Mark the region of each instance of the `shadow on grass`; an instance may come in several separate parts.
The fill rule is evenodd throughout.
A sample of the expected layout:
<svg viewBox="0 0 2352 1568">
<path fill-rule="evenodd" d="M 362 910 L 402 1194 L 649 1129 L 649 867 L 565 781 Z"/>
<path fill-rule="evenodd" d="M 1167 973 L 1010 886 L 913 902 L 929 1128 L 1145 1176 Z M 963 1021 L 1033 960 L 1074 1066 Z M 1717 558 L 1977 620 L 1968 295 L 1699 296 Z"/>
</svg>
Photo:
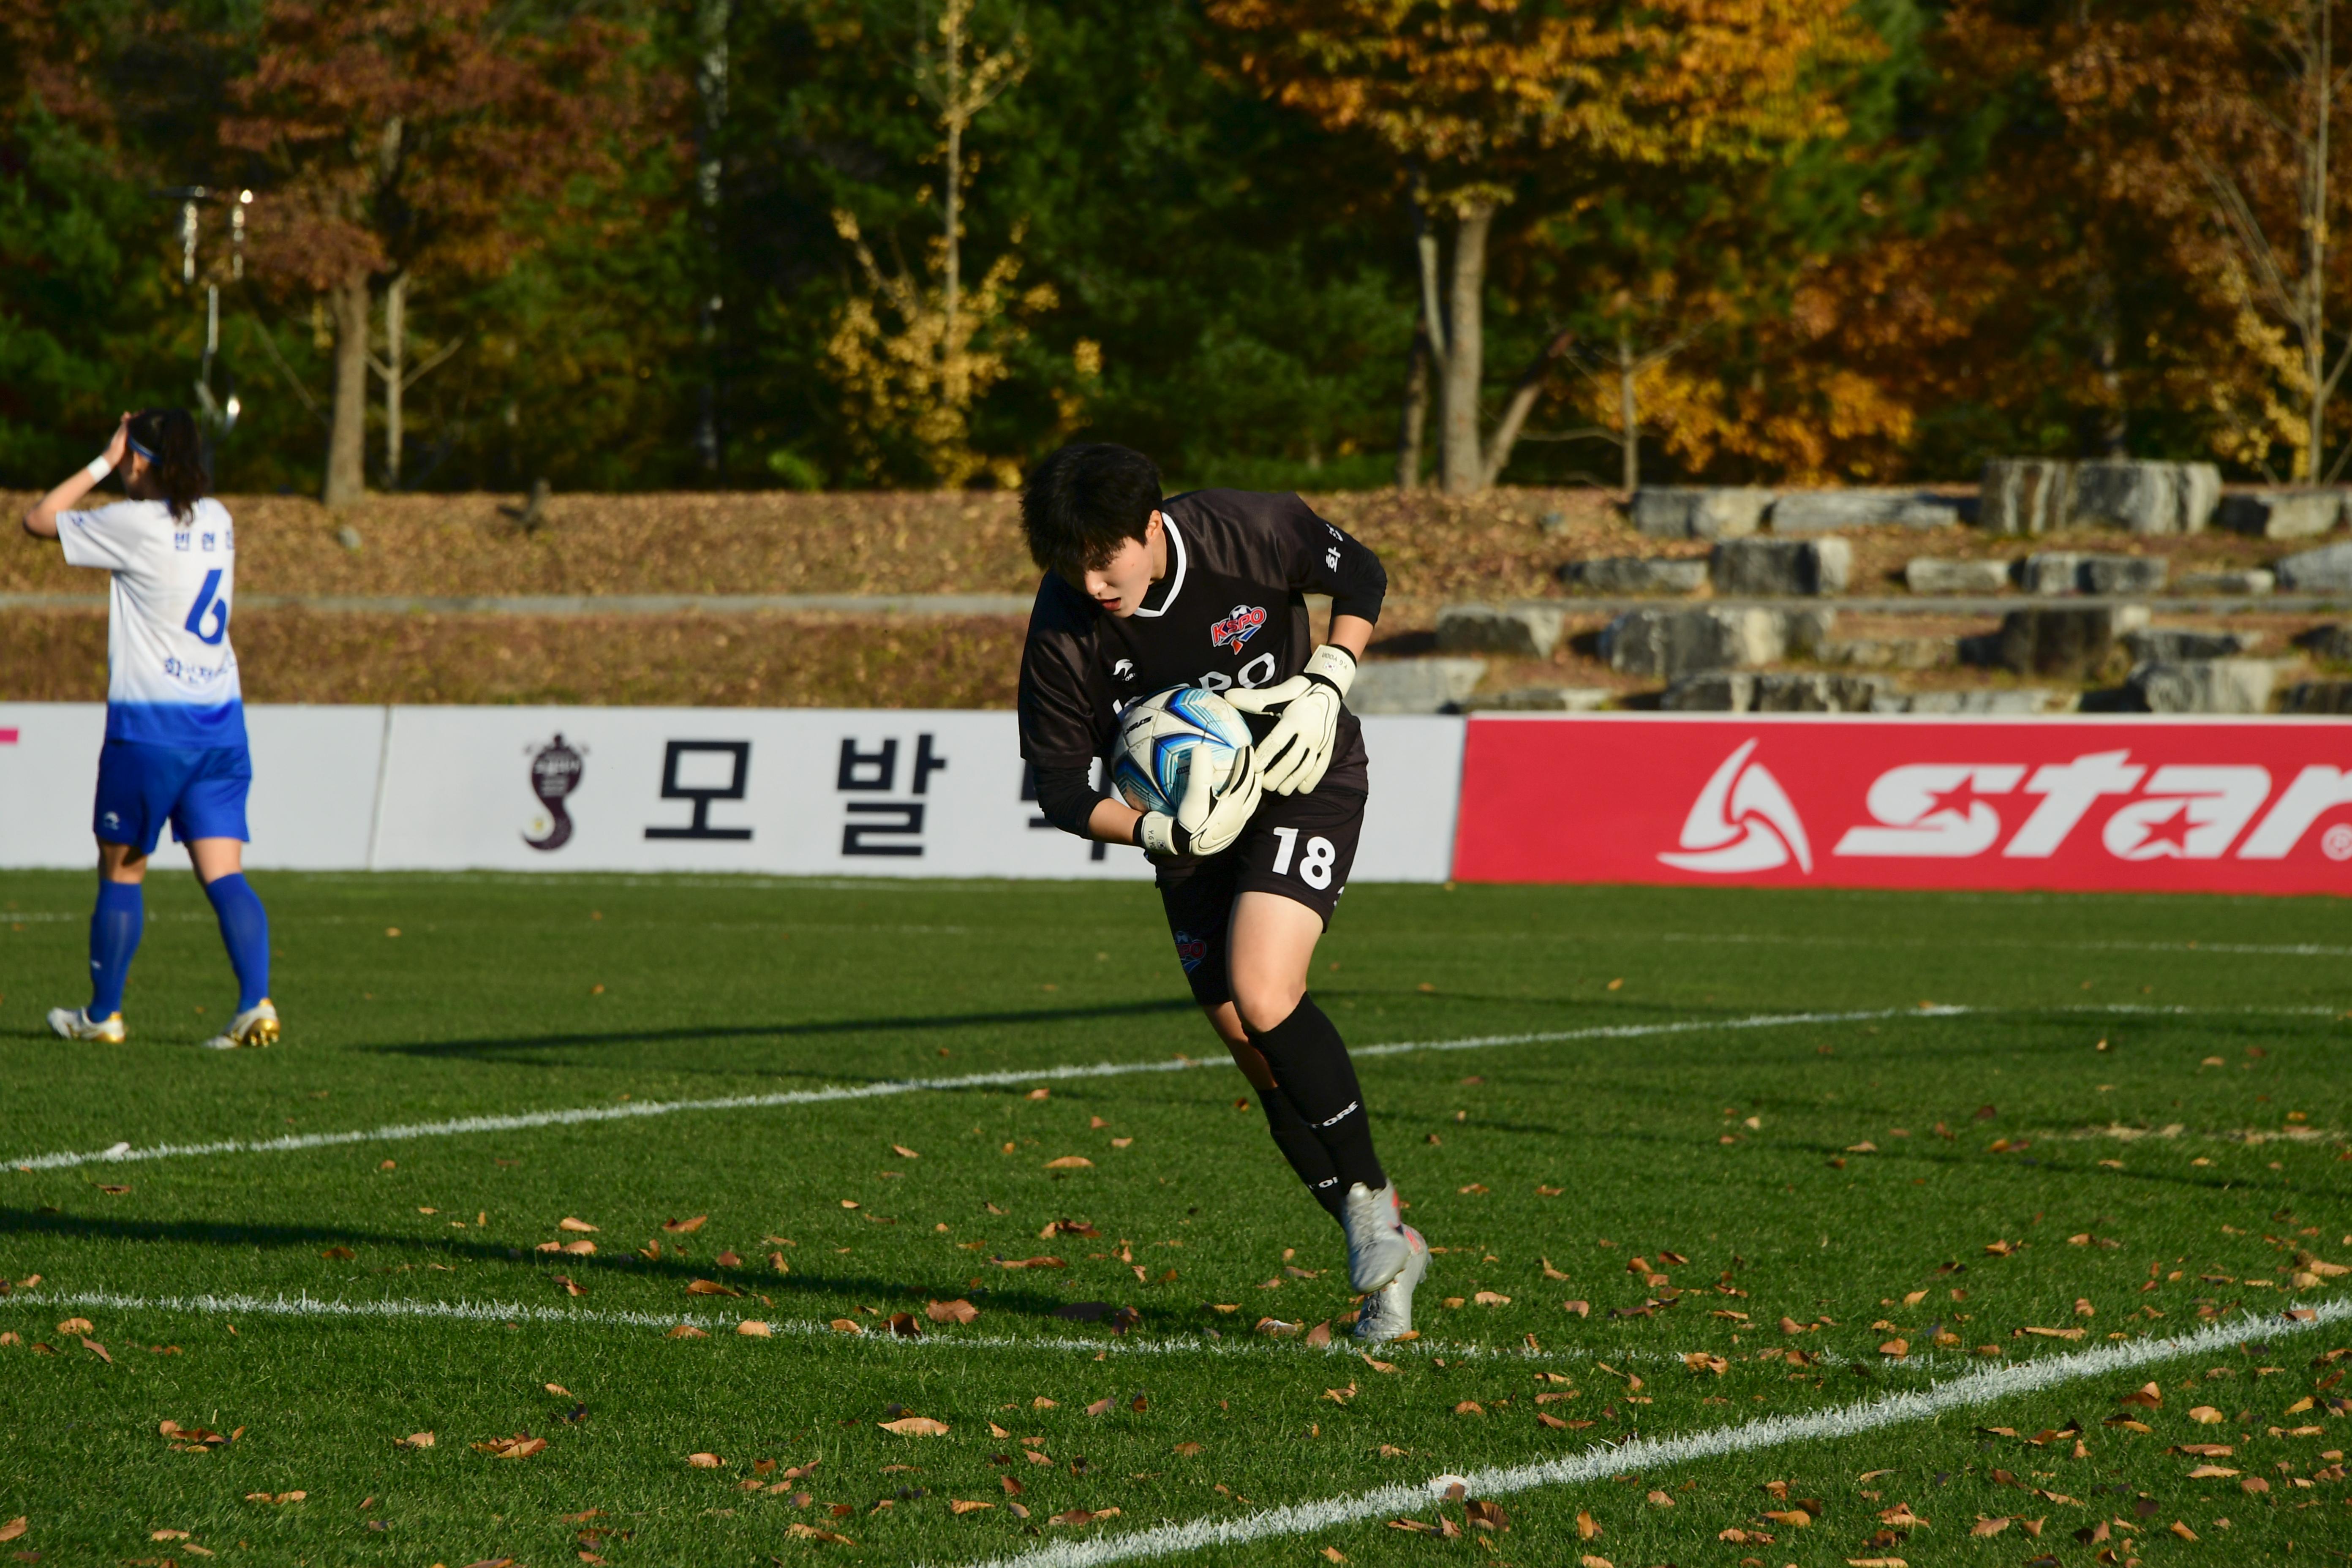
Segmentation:
<svg viewBox="0 0 2352 1568">
<path fill-rule="evenodd" d="M 679 1312 L 725 1309 L 730 1297 L 684 1296 L 684 1286 L 693 1279 L 712 1279 L 740 1291 L 747 1301 L 765 1296 L 903 1298 L 918 1302 L 969 1295 L 973 1288 L 948 1277 L 935 1289 L 871 1276 L 824 1274 L 821 1258 L 795 1259 L 791 1275 L 779 1276 L 755 1267 L 721 1268 L 713 1261 L 681 1258 L 653 1260 L 635 1253 L 588 1256 L 528 1253 L 485 1242 L 423 1240 L 347 1227 L 108 1219 L 15 1208 L 0 1208 L 0 1237 L 289 1250 L 334 1246 L 383 1249 L 399 1255 L 400 1262 L 371 1269 L 367 1253 L 346 1262 L 363 1279 L 396 1271 L 421 1254 L 477 1263 L 514 1265 L 508 1278 L 562 1304 L 567 1298 L 554 1277 L 566 1274 L 584 1286 L 636 1279 L 671 1281 L 680 1289 Z M 1067 1299 L 1019 1286 L 987 1289 L 984 1310 L 1050 1321 Z M 974 1269 L 992 1266 L 976 1257 L 962 1266 Z M 629 1303 L 626 1310 L 659 1312 L 659 1308 Z M 1115 1283 L 1103 1293 L 1120 1295 Z"/>
<path fill-rule="evenodd" d="M 1192 1013 L 1197 1006 L 1190 998 L 1169 998 L 1084 1006 L 920 1016 L 905 1015 L 794 1023 L 715 1026 L 641 1030 L 583 1031 L 371 1045 L 356 1047 L 369 1052 L 429 1058 L 498 1058 L 500 1053 L 533 1048 L 739 1040 L 782 1040 L 1138 1017 Z"/>
</svg>

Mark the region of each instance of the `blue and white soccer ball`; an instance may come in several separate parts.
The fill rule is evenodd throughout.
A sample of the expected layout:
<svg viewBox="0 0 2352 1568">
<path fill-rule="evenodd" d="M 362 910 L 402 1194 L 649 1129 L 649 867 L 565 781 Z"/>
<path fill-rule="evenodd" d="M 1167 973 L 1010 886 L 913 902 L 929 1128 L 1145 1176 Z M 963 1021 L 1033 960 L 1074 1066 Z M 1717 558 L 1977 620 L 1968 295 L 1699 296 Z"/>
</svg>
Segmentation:
<svg viewBox="0 0 2352 1568">
<path fill-rule="evenodd" d="M 1252 745 L 1252 735 L 1241 712 L 1218 694 L 1198 688 L 1181 685 L 1157 693 L 1131 704 L 1121 717 L 1119 742 L 1109 781 L 1116 794 L 1136 811 L 1175 815 L 1196 769 L 1208 769 L 1207 781 L 1212 789 L 1223 786 L 1238 752 Z"/>
</svg>

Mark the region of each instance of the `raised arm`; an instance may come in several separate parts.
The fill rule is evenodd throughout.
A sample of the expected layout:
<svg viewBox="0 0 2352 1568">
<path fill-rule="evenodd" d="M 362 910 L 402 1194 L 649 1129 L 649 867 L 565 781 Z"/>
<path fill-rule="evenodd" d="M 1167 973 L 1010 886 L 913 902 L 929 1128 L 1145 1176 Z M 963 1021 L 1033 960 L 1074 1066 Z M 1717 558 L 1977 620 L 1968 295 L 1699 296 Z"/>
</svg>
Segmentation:
<svg viewBox="0 0 2352 1568">
<path fill-rule="evenodd" d="M 52 489 L 21 521 L 25 531 L 35 538 L 54 539 L 58 536 L 58 515 L 74 508 L 89 492 L 122 461 L 127 449 L 130 413 L 124 413 L 103 455 Z"/>
</svg>

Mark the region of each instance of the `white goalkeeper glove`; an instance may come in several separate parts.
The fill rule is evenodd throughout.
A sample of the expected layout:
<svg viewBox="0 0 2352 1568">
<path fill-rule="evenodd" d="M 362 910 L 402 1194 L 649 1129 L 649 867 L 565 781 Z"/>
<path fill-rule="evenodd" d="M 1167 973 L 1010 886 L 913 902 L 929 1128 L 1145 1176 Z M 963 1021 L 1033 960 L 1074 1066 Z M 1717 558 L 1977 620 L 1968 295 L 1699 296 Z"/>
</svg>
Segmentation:
<svg viewBox="0 0 2352 1568">
<path fill-rule="evenodd" d="M 1230 773 L 1222 786 L 1211 786 L 1206 770 L 1192 770 L 1175 814 L 1147 813 L 1137 820 L 1134 840 L 1154 860 L 1215 855 L 1231 847 L 1248 822 L 1262 798 L 1262 775 L 1253 748 L 1236 748 Z"/>
<path fill-rule="evenodd" d="M 1355 657 L 1336 644 L 1324 644 L 1314 650 L 1301 674 L 1274 686 L 1255 689 L 1235 689 L 1223 693 L 1230 703 L 1244 712 L 1280 715 L 1273 730 L 1256 745 L 1266 788 L 1279 794 L 1309 794 L 1319 784 L 1329 764 L 1343 700 L 1357 670 Z"/>
</svg>

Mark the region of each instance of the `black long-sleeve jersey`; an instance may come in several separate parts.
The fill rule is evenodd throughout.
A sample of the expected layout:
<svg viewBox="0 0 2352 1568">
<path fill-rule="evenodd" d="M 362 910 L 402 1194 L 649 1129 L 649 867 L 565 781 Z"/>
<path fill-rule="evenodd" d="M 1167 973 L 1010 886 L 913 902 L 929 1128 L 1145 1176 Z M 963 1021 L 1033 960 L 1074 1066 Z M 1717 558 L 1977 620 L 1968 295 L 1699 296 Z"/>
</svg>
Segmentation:
<svg viewBox="0 0 2352 1568">
<path fill-rule="evenodd" d="M 1097 795 L 1086 784 L 1088 769 L 1114 742 L 1119 711 L 1130 701 L 1169 687 L 1192 684 L 1213 690 L 1271 686 L 1299 673 L 1314 647 L 1305 595 L 1329 594 L 1334 613 L 1377 620 L 1386 588 L 1386 576 L 1373 551 L 1315 513 L 1297 495 L 1222 490 L 1193 491 L 1160 502 L 1168 537 L 1168 570 L 1131 616 L 1115 616 L 1054 573 L 1045 574 L 1034 603 L 1022 665 L 1018 701 L 1022 753 L 1034 771 L 1039 806 L 1059 826 L 1082 835 Z M 1358 720 L 1343 710 L 1328 781 L 1362 788 L 1367 764 Z"/>
</svg>

